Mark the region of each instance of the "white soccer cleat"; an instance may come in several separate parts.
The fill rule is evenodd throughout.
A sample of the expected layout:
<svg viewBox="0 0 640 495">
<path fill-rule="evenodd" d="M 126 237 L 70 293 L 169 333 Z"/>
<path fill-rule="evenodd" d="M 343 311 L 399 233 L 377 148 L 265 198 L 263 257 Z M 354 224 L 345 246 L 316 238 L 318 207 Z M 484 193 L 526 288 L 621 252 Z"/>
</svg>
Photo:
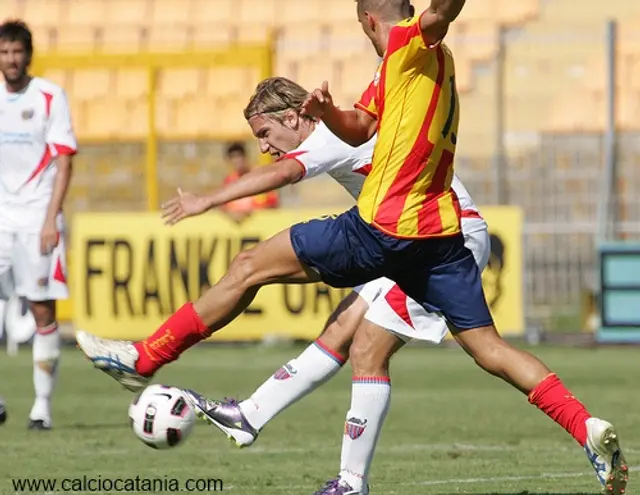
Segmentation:
<svg viewBox="0 0 640 495">
<path fill-rule="evenodd" d="M 76 339 L 79 347 L 93 364 L 97 368 L 109 375 L 130 391 L 136 392 L 146 387 L 151 379 L 139 374 L 135 368 L 135 364 L 139 357 L 139 354 L 131 342 L 105 339 L 95 336 L 83 331 L 76 332 Z"/>
<path fill-rule="evenodd" d="M 625 493 L 628 482 L 629 469 L 619 444 L 617 434 L 614 426 L 607 422 L 597 418 L 591 418 L 586 421 L 587 441 L 584 448 L 589 460 L 594 468 L 598 479 L 604 488 L 604 493 L 611 495 L 621 495 Z"/>
</svg>

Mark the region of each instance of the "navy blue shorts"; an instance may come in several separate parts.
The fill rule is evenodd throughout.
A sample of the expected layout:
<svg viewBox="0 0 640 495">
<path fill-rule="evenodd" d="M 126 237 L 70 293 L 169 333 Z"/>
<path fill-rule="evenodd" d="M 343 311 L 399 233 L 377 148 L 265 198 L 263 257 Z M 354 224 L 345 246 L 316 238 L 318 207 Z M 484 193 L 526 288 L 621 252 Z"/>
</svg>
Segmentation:
<svg viewBox="0 0 640 495">
<path fill-rule="evenodd" d="M 293 248 L 299 260 L 319 273 L 323 281 L 328 285 L 341 288 L 356 286 L 384 276 L 394 280 L 403 291 L 430 312 L 439 312 L 459 330 L 471 329 L 494 324 L 483 290 L 480 271 L 470 250 L 465 247 L 462 234 L 451 237 L 420 239 L 399 239 L 388 235 L 364 222 L 355 207 L 340 215 L 324 217 L 293 225 L 289 231 Z"/>
</svg>

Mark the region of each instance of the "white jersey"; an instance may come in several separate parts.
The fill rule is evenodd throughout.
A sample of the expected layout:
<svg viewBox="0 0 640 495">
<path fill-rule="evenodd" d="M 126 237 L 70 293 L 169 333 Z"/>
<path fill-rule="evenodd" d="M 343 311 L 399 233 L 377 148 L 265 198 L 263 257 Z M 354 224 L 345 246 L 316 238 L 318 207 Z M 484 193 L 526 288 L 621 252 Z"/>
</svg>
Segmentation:
<svg viewBox="0 0 640 495">
<path fill-rule="evenodd" d="M 61 155 L 71 155 L 76 153 L 77 146 L 66 96 L 62 88 L 46 80 L 39 78 L 33 78 L 25 89 L 18 93 L 9 93 L 4 85 L 0 85 L 0 230 L 40 229 L 52 194 L 56 175 L 55 158 Z"/>
<path fill-rule="evenodd" d="M 360 194 L 364 181 L 370 170 L 376 138 L 376 135 L 366 143 L 358 147 L 352 147 L 334 135 L 324 123 L 319 123 L 316 128 L 299 147 L 282 157 L 282 159 L 291 158 L 300 163 L 304 170 L 303 180 L 308 179 L 326 173 L 330 175 L 352 195 L 356 201 Z M 462 181 L 454 174 L 452 182 L 452 188 L 458 197 L 463 218 L 476 218 L 481 219 L 478 209 Z M 474 223 L 474 227 L 486 228 L 487 227 Z"/>
</svg>

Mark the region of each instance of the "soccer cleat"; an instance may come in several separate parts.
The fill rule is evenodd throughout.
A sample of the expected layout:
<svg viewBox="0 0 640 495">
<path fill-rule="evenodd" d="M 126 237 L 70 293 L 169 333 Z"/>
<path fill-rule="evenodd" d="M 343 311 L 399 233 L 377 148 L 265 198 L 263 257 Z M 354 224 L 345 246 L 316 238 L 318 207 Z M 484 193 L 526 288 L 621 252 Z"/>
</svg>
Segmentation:
<svg viewBox="0 0 640 495">
<path fill-rule="evenodd" d="M 0 399 L 0 424 L 4 424 L 6 422 L 7 418 L 7 412 L 6 405 L 4 400 L 1 396 Z"/>
<path fill-rule="evenodd" d="M 625 493 L 628 482 L 629 469 L 619 444 L 617 434 L 614 426 L 607 422 L 596 418 L 591 418 L 586 421 L 587 441 L 584 448 L 589 460 L 594 468 L 598 479 L 604 488 L 604 493 L 611 495 L 621 495 Z"/>
<path fill-rule="evenodd" d="M 369 493 L 368 487 L 360 491 L 356 490 L 343 480 L 339 477 L 327 482 L 325 486 L 321 490 L 314 493 L 314 495 L 368 495 Z"/>
<path fill-rule="evenodd" d="M 258 431 L 251 426 L 240 409 L 238 402 L 233 399 L 226 399 L 222 401 L 210 400 L 197 393 L 192 390 L 184 390 L 184 396 L 194 409 L 196 416 L 221 430 L 237 447 L 242 448 L 252 445 L 258 437 Z"/>
<path fill-rule="evenodd" d="M 51 430 L 51 425 L 47 422 L 43 420 L 31 420 L 30 418 L 27 428 L 30 430 L 43 431 L 47 431 Z"/>
<path fill-rule="evenodd" d="M 76 338 L 79 348 L 83 351 L 87 358 L 93 362 L 94 366 L 112 377 L 128 390 L 136 392 L 146 387 L 150 381 L 150 378 L 140 375 L 135 368 L 135 364 L 139 356 L 137 351 L 131 342 L 104 339 L 90 334 L 83 331 L 76 332 Z"/>
</svg>

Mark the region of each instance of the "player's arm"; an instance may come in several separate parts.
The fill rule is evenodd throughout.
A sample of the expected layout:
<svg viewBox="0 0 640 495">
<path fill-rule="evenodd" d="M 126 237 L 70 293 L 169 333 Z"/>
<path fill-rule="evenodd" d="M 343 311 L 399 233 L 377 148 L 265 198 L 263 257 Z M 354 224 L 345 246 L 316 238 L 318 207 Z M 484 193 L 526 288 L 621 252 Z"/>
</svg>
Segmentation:
<svg viewBox="0 0 640 495">
<path fill-rule="evenodd" d="M 321 118 L 324 124 L 341 140 L 354 147 L 360 146 L 370 140 L 376 132 L 377 124 L 375 117 L 368 113 L 360 109 L 352 110 L 342 110 L 335 106 L 328 88 L 328 82 L 324 81 L 321 88 L 313 91 L 302 106 L 302 112 L 317 118 Z"/>
<path fill-rule="evenodd" d="M 46 143 L 53 151 L 56 157 L 55 164 L 57 171 L 52 193 L 48 206 L 45 220 L 41 233 L 41 254 L 48 254 L 58 244 L 59 238 L 57 224 L 57 216 L 62 209 L 69 187 L 72 175 L 72 157 L 76 154 L 77 145 L 72 125 L 70 112 L 65 92 L 62 91 L 54 96 L 51 106 L 51 111 L 46 131 Z"/>
<path fill-rule="evenodd" d="M 465 3 L 465 0 L 431 0 L 430 6 L 424 11 L 420 17 L 420 28 L 426 45 L 431 46 L 442 40 L 446 34 L 449 26 L 457 17 L 460 13 Z"/>
<path fill-rule="evenodd" d="M 285 158 L 272 164 L 255 168 L 235 181 L 225 185 L 208 194 L 198 195 L 179 191 L 179 195 L 162 205 L 162 216 L 167 224 L 174 224 L 186 218 L 199 215 L 207 211 L 235 200 L 253 196 L 275 190 L 298 181 L 304 176 L 304 169 L 299 162 L 291 158 Z"/>
</svg>

